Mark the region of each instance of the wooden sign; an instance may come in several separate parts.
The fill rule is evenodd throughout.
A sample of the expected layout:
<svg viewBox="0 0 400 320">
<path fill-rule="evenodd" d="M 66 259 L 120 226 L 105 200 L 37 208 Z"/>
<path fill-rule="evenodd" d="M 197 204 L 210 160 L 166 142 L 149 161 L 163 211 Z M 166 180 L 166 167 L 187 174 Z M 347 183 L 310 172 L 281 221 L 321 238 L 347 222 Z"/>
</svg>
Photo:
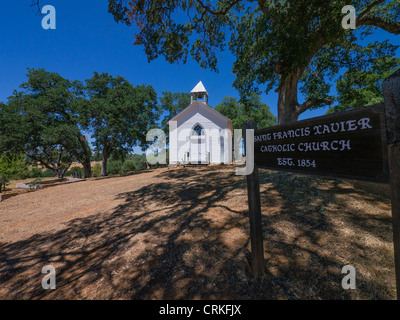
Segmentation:
<svg viewBox="0 0 400 320">
<path fill-rule="evenodd" d="M 254 131 L 254 170 L 247 178 L 253 274 L 257 277 L 264 276 L 264 257 L 259 180 L 258 166 L 274 169 L 317 174 L 348 177 L 354 179 L 363 179 L 381 182 L 390 182 L 391 192 L 393 236 L 397 299 L 400 300 L 400 68 L 382 83 L 385 103 L 366 107 L 351 111 L 334 114 L 301 121 L 288 125 L 282 125 Z M 247 129 L 253 129 L 255 124 L 247 120 L 243 127 L 245 133 Z"/>
<path fill-rule="evenodd" d="M 300 121 L 293 124 L 276 126 L 254 131 L 254 160 L 256 165 L 277 170 L 285 170 L 306 173 L 345 177 L 381 182 L 389 182 L 385 119 L 385 112 L 384 103 L 353 110 Z"/>
</svg>

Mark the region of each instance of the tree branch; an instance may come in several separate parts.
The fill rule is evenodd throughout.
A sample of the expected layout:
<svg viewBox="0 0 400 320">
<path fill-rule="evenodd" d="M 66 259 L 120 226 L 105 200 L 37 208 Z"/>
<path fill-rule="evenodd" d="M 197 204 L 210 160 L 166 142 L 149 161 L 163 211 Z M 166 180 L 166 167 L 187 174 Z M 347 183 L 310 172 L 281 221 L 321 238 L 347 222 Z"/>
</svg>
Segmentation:
<svg viewBox="0 0 400 320">
<path fill-rule="evenodd" d="M 210 8 L 210 6 L 204 4 L 201 0 L 197 0 L 197 1 L 202 8 L 213 15 L 226 15 L 231 8 L 235 6 L 235 5 L 241 1 L 242 0 L 235 0 L 231 2 L 225 10 L 220 11 L 216 11 Z"/>
<path fill-rule="evenodd" d="M 37 158 L 37 157 L 33 155 L 28 153 L 29 152 L 25 152 L 26 155 L 35 161 L 40 163 L 42 165 L 48 169 L 49 169 L 53 171 L 55 171 L 55 169 L 56 168 L 52 167 L 39 158 Z"/>
<path fill-rule="evenodd" d="M 299 115 L 309 109 L 315 105 L 319 103 L 324 103 L 328 105 L 330 105 L 334 102 L 330 99 L 326 98 L 321 99 L 313 98 L 306 101 L 306 102 L 300 105 L 296 106 L 295 110 L 298 115 L 299 113 Z"/>
<path fill-rule="evenodd" d="M 30 6 L 33 7 L 35 7 L 36 5 L 38 13 L 41 14 L 40 1 L 41 0 L 32 0 L 32 2 Z"/>
<path fill-rule="evenodd" d="M 358 15 L 358 19 L 361 19 L 367 14 L 375 7 L 385 2 L 387 0 L 378 0 L 374 2 L 373 2 L 368 6 L 367 7 L 363 12 Z"/>
<path fill-rule="evenodd" d="M 368 15 L 364 15 L 361 19 L 357 19 L 357 25 L 372 26 L 378 27 L 384 30 L 397 35 L 400 34 L 400 23 L 386 20 L 385 19 L 381 17 Z"/>
</svg>

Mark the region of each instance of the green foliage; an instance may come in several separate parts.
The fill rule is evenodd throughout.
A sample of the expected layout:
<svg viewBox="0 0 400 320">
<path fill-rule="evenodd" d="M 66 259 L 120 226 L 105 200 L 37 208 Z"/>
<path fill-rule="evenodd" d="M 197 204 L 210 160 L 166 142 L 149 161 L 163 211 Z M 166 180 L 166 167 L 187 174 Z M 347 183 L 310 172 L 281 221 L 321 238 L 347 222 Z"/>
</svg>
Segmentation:
<svg viewBox="0 0 400 320">
<path fill-rule="evenodd" d="M 37 178 L 44 177 L 44 173 L 42 169 L 38 168 L 35 168 L 35 167 L 30 170 L 30 177 L 35 178 Z"/>
<path fill-rule="evenodd" d="M 17 154 L 3 154 L 0 158 L 0 174 L 7 176 L 12 179 L 20 179 L 29 176 L 29 172 L 27 164 L 26 159 L 22 153 Z"/>
<path fill-rule="evenodd" d="M 222 51 L 225 44 L 225 28 L 230 25 L 232 16 L 223 14 L 213 15 L 205 10 L 199 1 L 151 1 L 139 0 L 128 2 L 121 0 L 109 0 L 109 12 L 113 14 L 115 20 L 129 25 L 132 23 L 137 26 L 139 31 L 135 36 L 134 44 L 143 45 L 150 62 L 162 54 L 170 64 L 179 61 L 185 63 L 190 54 L 201 66 L 217 70 L 217 58 L 216 51 Z M 226 1 L 218 1 L 218 7 L 215 11 L 230 9 Z M 233 1 L 235 10 L 240 9 L 241 5 L 238 1 Z M 186 19 L 174 19 L 180 16 Z"/>
<path fill-rule="evenodd" d="M 96 153 L 92 155 L 90 159 L 92 160 L 90 161 L 101 161 L 102 159 L 102 158 L 101 154 L 97 153 Z"/>
<path fill-rule="evenodd" d="M 338 94 L 338 105 L 333 107 L 328 110 L 329 113 L 342 111 L 350 109 L 384 102 L 383 101 L 382 80 L 388 77 L 400 67 L 400 58 L 395 58 L 387 56 L 381 58 L 377 58 L 372 61 L 371 69 L 352 69 L 345 72 L 340 78 L 336 86 Z"/>
<path fill-rule="evenodd" d="M 69 176 L 84 177 L 84 169 L 82 167 L 74 166 L 75 167 L 71 167 L 69 171 L 67 171 L 66 175 Z"/>
<path fill-rule="evenodd" d="M 162 92 L 163 96 L 160 99 L 161 109 L 167 114 L 162 121 L 162 130 L 168 135 L 169 130 L 168 129 L 168 121 L 174 117 L 183 110 L 190 105 L 191 98 L 191 94 L 182 92 L 175 93 L 168 91 Z"/>
<path fill-rule="evenodd" d="M 233 129 L 241 129 L 244 122 L 248 119 L 253 120 L 256 125 L 256 129 L 264 128 L 276 125 L 276 118 L 271 112 L 269 107 L 265 104 L 261 102 L 261 98 L 257 95 L 253 94 L 246 104 L 244 103 L 239 103 L 236 98 L 230 97 L 224 97 L 222 103 L 218 104 L 214 109 L 232 120 Z"/>
<path fill-rule="evenodd" d="M 127 160 L 123 163 L 122 168 L 122 173 L 126 173 L 136 171 L 136 164 L 134 160 Z"/>
<path fill-rule="evenodd" d="M 81 124 L 85 122 L 85 106 L 82 83 L 76 81 L 72 81 L 62 78 L 59 74 L 48 72 L 43 69 L 28 69 L 27 81 L 20 85 L 21 91 L 15 91 L 3 108 L 0 123 L 3 129 L 0 133 L 0 150 L 24 153 L 34 162 L 54 171 L 59 177 L 63 175 L 73 161 L 77 159 L 84 163 L 90 149 L 81 132 Z"/>
<path fill-rule="evenodd" d="M 92 170 L 94 177 L 98 177 L 101 176 L 101 164 L 97 163 L 92 167 Z"/>
<path fill-rule="evenodd" d="M 49 178 L 57 176 L 55 175 L 57 174 L 53 171 L 55 170 L 48 169 L 44 170 L 40 168 L 36 168 L 34 166 L 33 168 L 29 170 L 28 178 Z M 64 174 L 68 175 L 69 171 L 68 171 Z"/>
<path fill-rule="evenodd" d="M 144 154 L 139 155 L 137 154 L 132 154 L 128 156 L 127 159 L 133 161 L 135 165 L 136 170 L 141 170 L 146 169 L 146 155 Z"/>
<path fill-rule="evenodd" d="M 107 173 L 110 174 L 115 175 L 113 174 L 118 174 L 122 173 L 122 161 L 118 160 L 113 160 L 115 161 L 110 161 L 107 165 Z"/>
<path fill-rule="evenodd" d="M 38 178 L 51 177 L 55 177 L 56 173 L 53 170 L 49 169 L 44 170 L 40 168 L 32 167 L 34 168 L 30 169 L 27 177 L 32 178 Z M 67 170 L 66 175 L 68 175 L 68 171 Z"/>
<path fill-rule="evenodd" d="M 277 87 L 280 94 L 280 107 L 298 115 L 306 110 L 322 107 L 333 102 L 335 98 L 330 95 L 331 86 L 336 80 L 339 73 L 344 69 L 360 70 L 370 66 L 371 58 L 383 57 L 393 55 L 396 47 L 386 42 L 376 42 L 365 45 L 360 45 L 373 30 L 362 23 L 361 19 L 357 19 L 357 32 L 350 30 L 344 30 L 341 26 L 342 17 L 341 8 L 346 5 L 345 1 L 282 1 L 278 2 L 268 1 L 267 17 L 264 12 L 256 11 L 246 14 L 238 20 L 237 31 L 230 42 L 230 46 L 237 58 L 233 69 L 236 76 L 234 85 L 240 92 L 242 97 L 247 95 L 251 92 L 259 92 L 260 84 L 265 84 L 265 92 Z M 366 1 L 351 1 L 358 15 L 366 8 Z M 298 91 L 302 92 L 306 101 L 301 105 L 297 99 Z M 381 13 L 391 11 L 386 5 L 381 5 Z M 396 0 L 398 12 L 400 2 Z"/>
<path fill-rule="evenodd" d="M 112 154 L 114 158 L 123 159 L 126 154 L 135 146 L 139 145 L 144 149 L 148 144 L 145 137 L 148 130 L 155 126 L 159 118 L 159 111 L 157 101 L 157 95 L 152 86 L 145 86 L 145 85 L 133 87 L 126 79 L 120 76 L 114 77 L 106 73 L 99 74 L 96 71 L 91 79 L 86 80 L 88 97 L 90 97 L 90 104 L 88 109 L 90 121 L 90 127 L 93 132 L 92 138 L 94 138 L 95 152 L 103 155 L 105 161 Z"/>
<path fill-rule="evenodd" d="M 56 175 L 54 171 L 50 169 L 46 169 L 43 173 L 43 177 L 55 177 Z"/>
<path fill-rule="evenodd" d="M 73 161 L 79 161 L 84 167 L 82 176 L 90 176 L 91 168 L 90 163 L 91 159 L 98 160 L 103 158 L 107 160 L 110 156 L 123 161 L 132 148 L 139 145 L 143 148 L 147 147 L 146 134 L 150 128 L 155 127 L 160 116 L 156 93 L 152 86 L 132 86 L 127 80 L 120 76 L 114 77 L 106 73 L 94 73 L 93 77 L 86 81 L 86 88 L 82 82 L 68 80 L 55 73 L 48 72 L 43 69 L 28 69 L 27 81 L 21 84 L 21 91 L 14 91 L 7 104 L 0 103 L 0 152 L 23 152 L 34 163 L 52 170 L 60 177 L 64 175 Z M 95 156 L 93 156 L 86 138 L 83 134 L 83 130 L 91 132 L 95 147 Z M 37 175 L 41 174 L 37 171 L 32 174 Z"/>
<path fill-rule="evenodd" d="M 377 42 L 365 45 L 369 35 L 378 27 L 394 34 L 400 34 L 400 0 L 383 1 L 363 0 L 355 0 L 351 2 L 357 13 L 357 30 L 346 30 L 342 28 L 341 22 L 344 16 L 340 10 L 349 3 L 345 0 L 332 1 L 320 0 L 311 1 L 299 0 L 234 1 L 230 0 L 211 1 L 197 0 L 174 1 L 158 0 L 151 1 L 141 0 L 109 0 L 109 11 L 116 21 L 137 26 L 134 43 L 143 47 L 149 61 L 164 56 L 169 63 L 181 62 L 185 63 L 190 55 L 202 67 L 218 71 L 217 65 L 219 53 L 228 46 L 236 59 L 233 65 L 234 85 L 238 90 L 243 103 L 254 92 L 259 94 L 263 91 L 268 92 L 276 87 L 279 94 L 278 104 L 279 122 L 297 120 L 298 115 L 310 108 L 317 108 L 331 103 L 334 98 L 329 93 L 331 87 L 342 68 L 355 69 L 361 64 L 368 64 L 370 57 L 383 57 L 391 51 L 390 44 L 383 42 Z M 297 97 L 299 90 L 305 95 L 305 102 L 300 104 Z"/>
<path fill-rule="evenodd" d="M 131 172 L 145 169 L 146 167 L 145 163 L 146 163 L 146 155 L 130 154 L 124 162 L 120 160 L 112 160 L 108 162 L 107 169 L 107 173 L 112 175 L 116 174 L 127 173 Z"/>
</svg>

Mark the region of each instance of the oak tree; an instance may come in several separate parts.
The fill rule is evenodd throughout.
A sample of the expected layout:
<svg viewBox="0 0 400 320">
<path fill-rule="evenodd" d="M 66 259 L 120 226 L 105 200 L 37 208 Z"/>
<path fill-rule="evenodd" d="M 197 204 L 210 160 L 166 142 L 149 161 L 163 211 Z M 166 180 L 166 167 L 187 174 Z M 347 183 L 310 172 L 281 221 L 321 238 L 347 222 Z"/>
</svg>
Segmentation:
<svg viewBox="0 0 400 320">
<path fill-rule="evenodd" d="M 107 175 L 107 166 L 108 160 L 111 154 L 117 155 L 126 154 L 135 146 L 140 146 L 144 148 L 147 144 L 146 137 L 148 130 L 155 126 L 159 116 L 159 112 L 156 93 L 152 86 L 141 85 L 134 87 L 131 83 L 121 76 L 113 76 L 107 73 L 99 73 L 95 72 L 93 76 L 86 81 L 86 90 L 87 94 L 90 98 L 90 102 L 88 110 L 90 121 L 88 128 L 92 133 L 93 142 L 96 152 L 102 154 L 102 169 L 101 173 L 103 176 Z"/>
<path fill-rule="evenodd" d="M 174 117 L 179 113 L 189 106 L 191 101 L 191 97 L 190 93 L 180 92 L 173 93 L 169 91 L 164 91 L 166 92 L 162 92 L 162 97 L 160 97 L 160 107 L 164 113 L 164 117 L 161 122 L 162 128 L 168 137 L 169 130 L 168 125 L 168 121 Z"/>
<path fill-rule="evenodd" d="M 269 108 L 266 104 L 261 102 L 261 97 L 255 94 L 252 94 L 249 100 L 247 105 L 238 101 L 233 97 L 224 97 L 222 102 L 218 104 L 215 108 L 215 110 L 232 120 L 232 125 L 234 129 L 241 129 L 244 123 L 248 119 L 254 121 L 257 129 L 265 128 L 276 125 L 277 121 L 276 117 L 272 113 Z"/>
<path fill-rule="evenodd" d="M 369 68 L 350 69 L 340 76 L 336 86 L 338 94 L 338 104 L 333 107 L 329 108 L 328 113 L 334 112 L 338 112 L 350 109 L 384 102 L 382 84 L 383 80 L 389 77 L 394 71 L 400 67 L 400 58 L 388 56 L 387 56 L 373 60 Z"/>
<path fill-rule="evenodd" d="M 28 69 L 27 81 L 21 84 L 19 91 L 14 90 L 13 94 L 2 107 L 0 119 L 0 124 L 2 128 L 0 132 L 0 152 L 22 152 L 35 163 L 52 170 L 61 178 L 74 160 L 81 162 L 85 172 L 85 177 L 91 177 L 90 157 L 91 153 L 90 147 L 82 131 L 82 112 L 85 108 L 85 102 L 82 83 L 68 80 L 56 73 L 49 72 L 42 69 Z"/>
<path fill-rule="evenodd" d="M 357 15 L 356 30 L 343 29 L 341 22 L 344 16 L 341 10 L 349 2 L 345 0 L 328 1 L 324 0 L 221 0 L 217 1 L 205 0 L 130 0 L 109 0 L 109 11 L 117 21 L 136 27 L 134 44 L 142 46 L 150 61 L 162 56 L 170 63 L 187 61 L 189 55 L 203 67 L 218 71 L 218 55 L 228 46 L 236 59 L 233 66 L 233 72 L 236 77 L 234 83 L 244 101 L 254 92 L 258 94 L 275 89 L 278 93 L 278 119 L 280 124 L 296 121 L 301 113 L 309 109 L 331 104 L 333 100 L 329 93 L 333 79 L 342 68 L 351 68 L 358 61 L 367 60 L 372 56 L 386 56 L 391 44 L 377 42 L 371 43 L 367 51 L 362 43 L 377 27 L 396 35 L 400 33 L 400 0 L 354 0 L 351 4 L 355 7 Z M 298 96 L 299 92 L 303 93 L 306 101 L 300 102 Z"/>
</svg>

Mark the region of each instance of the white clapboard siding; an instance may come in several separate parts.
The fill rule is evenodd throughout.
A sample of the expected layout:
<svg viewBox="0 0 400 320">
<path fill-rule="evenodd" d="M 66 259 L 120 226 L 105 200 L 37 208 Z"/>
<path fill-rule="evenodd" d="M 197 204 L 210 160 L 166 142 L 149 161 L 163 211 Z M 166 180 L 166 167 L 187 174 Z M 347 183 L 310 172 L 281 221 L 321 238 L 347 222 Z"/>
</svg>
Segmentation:
<svg viewBox="0 0 400 320">
<path fill-rule="evenodd" d="M 189 161 L 193 162 L 202 161 L 212 163 L 232 163 L 232 121 L 200 101 L 195 101 L 179 114 L 169 121 L 170 136 L 169 147 L 170 164 L 183 163 Z M 192 136 L 192 130 L 198 124 L 204 129 L 206 135 L 198 136 Z M 186 156 L 189 152 L 189 158 Z"/>
</svg>

